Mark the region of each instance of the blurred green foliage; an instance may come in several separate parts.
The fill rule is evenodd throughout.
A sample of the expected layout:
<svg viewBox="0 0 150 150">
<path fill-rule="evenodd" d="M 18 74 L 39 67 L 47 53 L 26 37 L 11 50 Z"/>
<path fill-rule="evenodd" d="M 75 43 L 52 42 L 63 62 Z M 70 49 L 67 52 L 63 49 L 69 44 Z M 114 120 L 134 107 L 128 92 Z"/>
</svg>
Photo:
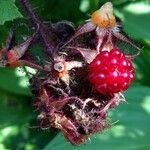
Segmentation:
<svg viewBox="0 0 150 150">
<path fill-rule="evenodd" d="M 15 150 L 57 150 L 66 149 L 70 150 L 74 149 L 79 150 L 88 150 L 92 149 L 97 150 L 150 150 L 150 143 L 149 145 L 150 134 L 150 61 L 150 0 L 113 0 L 115 14 L 122 22 L 123 30 L 130 36 L 143 48 L 141 55 L 136 58 L 134 62 L 136 70 L 136 79 L 133 85 L 125 94 L 128 104 L 120 104 L 119 108 L 112 110 L 109 114 L 112 121 L 116 122 L 117 118 L 119 120 L 113 127 L 92 137 L 90 141 L 83 145 L 78 147 L 74 147 L 68 144 L 61 134 L 57 135 L 57 131 L 41 131 L 36 128 L 36 113 L 33 107 L 34 99 L 32 96 L 28 87 L 28 75 L 21 69 L 0 69 L 0 150 L 4 150 L 8 149 Z M 106 0 L 34 0 L 30 0 L 35 10 L 39 15 L 42 20 L 55 22 L 62 20 L 69 20 L 78 25 L 89 19 L 91 12 L 99 8 Z M 20 14 L 24 14 L 19 3 L 19 0 L 0 0 L 0 48 L 5 44 L 5 40 L 12 28 L 20 22 L 28 22 L 28 16 L 23 16 Z M 24 35 L 29 34 L 28 26 L 26 33 L 23 28 L 18 29 L 18 36 L 22 37 Z"/>
</svg>

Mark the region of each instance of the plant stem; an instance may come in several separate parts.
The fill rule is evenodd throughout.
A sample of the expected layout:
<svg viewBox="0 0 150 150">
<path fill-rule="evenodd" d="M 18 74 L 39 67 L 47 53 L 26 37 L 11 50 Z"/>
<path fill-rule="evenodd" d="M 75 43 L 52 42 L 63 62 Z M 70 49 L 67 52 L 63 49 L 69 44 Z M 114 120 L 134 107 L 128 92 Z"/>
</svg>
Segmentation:
<svg viewBox="0 0 150 150">
<path fill-rule="evenodd" d="M 48 53 L 50 58 L 51 57 L 52 57 L 53 52 L 55 48 L 54 44 L 55 44 L 52 39 L 53 38 L 49 38 L 52 37 L 54 33 L 53 33 L 51 28 L 47 26 L 39 20 L 39 19 L 35 14 L 33 10 L 31 5 L 30 4 L 28 0 L 20 0 L 21 3 L 25 10 L 27 14 L 31 19 L 33 25 L 36 29 L 38 34 L 39 34 L 39 38 L 40 37 L 45 48 L 46 53 Z"/>
<path fill-rule="evenodd" d="M 28 0 L 20 0 L 20 1 L 26 12 L 29 17 L 30 15 L 30 18 L 32 22 L 32 24 L 35 26 L 36 30 L 39 26 L 40 22 L 38 18 L 35 14 Z"/>
</svg>

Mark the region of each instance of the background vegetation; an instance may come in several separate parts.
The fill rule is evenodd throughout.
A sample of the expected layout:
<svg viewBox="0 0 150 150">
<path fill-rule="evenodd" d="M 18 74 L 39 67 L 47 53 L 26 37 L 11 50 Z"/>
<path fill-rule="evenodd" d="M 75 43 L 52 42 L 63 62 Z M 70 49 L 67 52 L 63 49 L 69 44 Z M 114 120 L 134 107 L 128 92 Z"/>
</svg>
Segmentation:
<svg viewBox="0 0 150 150">
<path fill-rule="evenodd" d="M 136 79 L 134 83 L 125 94 L 128 104 L 121 104 L 117 109 L 113 110 L 109 113 L 110 119 L 114 122 L 118 121 L 112 128 L 108 129 L 102 133 L 99 133 L 91 138 L 86 144 L 78 147 L 74 147 L 70 145 L 66 141 L 61 134 L 57 133 L 57 131 L 46 130 L 42 131 L 36 128 L 36 113 L 33 106 L 34 100 L 28 87 L 28 75 L 19 69 L 8 69 L 0 68 L 0 150 L 4 150 L 8 149 L 15 150 L 60 150 L 64 149 L 73 150 L 92 150 L 90 149 L 99 150 L 150 150 L 150 69 L 150 0 L 113 0 L 115 14 L 122 22 L 123 30 L 137 42 L 143 49 L 140 56 L 135 59 L 134 63 L 136 70 Z M 106 1 L 104 0 L 34 0 L 30 0 L 35 10 L 39 15 L 42 20 L 55 22 L 62 20 L 67 20 L 72 21 L 76 26 L 80 24 L 90 17 L 91 12 L 97 9 Z M 19 24 L 17 32 L 18 37 L 23 37 L 29 34 L 30 28 L 23 24 L 27 23 L 30 25 L 28 21 L 28 17 L 24 15 L 19 0 L 0 0 L 0 47 L 2 47 L 6 38 L 13 27 Z"/>
</svg>

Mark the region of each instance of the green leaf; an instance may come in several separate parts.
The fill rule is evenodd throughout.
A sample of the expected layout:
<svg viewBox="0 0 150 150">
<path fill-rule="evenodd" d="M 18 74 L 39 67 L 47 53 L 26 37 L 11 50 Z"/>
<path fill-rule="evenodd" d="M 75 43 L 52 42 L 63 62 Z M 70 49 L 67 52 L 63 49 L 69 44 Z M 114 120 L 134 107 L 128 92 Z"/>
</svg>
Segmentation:
<svg viewBox="0 0 150 150">
<path fill-rule="evenodd" d="M 18 11 L 18 9 L 15 4 L 15 0 L 0 0 L 0 25 L 4 24 L 6 21 L 10 21 L 19 17 L 22 17 L 21 13 Z"/>
<path fill-rule="evenodd" d="M 45 147 L 44 150 L 60 150 L 64 149 L 73 150 L 92 150 L 90 149 L 99 150 L 149 150 L 150 148 L 149 140 L 150 138 L 150 134 L 149 130 L 150 124 L 150 92 L 150 88 L 146 87 L 133 87 L 127 92 L 126 92 L 125 96 L 128 102 L 128 104 L 122 104 L 116 109 L 112 111 L 111 118 L 115 119 L 119 119 L 118 123 L 115 124 L 112 128 L 108 129 L 102 133 L 97 134 L 94 138 L 94 135 L 89 142 L 80 146 L 76 147 L 73 146 L 66 141 L 63 136 L 59 134 L 56 138 Z"/>
<path fill-rule="evenodd" d="M 8 93 L 4 93 L 4 92 L 0 90 L 0 129 L 8 126 L 20 124 L 25 123 L 31 118 L 30 114 L 31 110 L 30 110 L 31 108 L 28 103 L 30 99 L 29 99 L 30 97 L 19 96 L 17 95 L 12 95 Z M 24 107 L 27 106 L 29 107 Z"/>
<path fill-rule="evenodd" d="M 4 90 L 11 93 L 16 94 L 22 95 L 31 96 L 31 94 L 30 90 L 28 86 L 29 85 L 28 80 L 28 79 L 25 72 L 24 71 L 20 69 L 20 71 L 18 68 L 14 70 L 15 69 L 5 68 L 0 68 L 0 89 Z"/>
<path fill-rule="evenodd" d="M 37 149 L 41 150 L 48 142 L 54 138 L 58 131 L 54 130 L 49 130 L 45 131 L 39 130 L 38 125 L 39 125 L 36 120 L 37 114 L 34 110 L 31 103 L 31 97 L 22 96 L 14 95 L 7 93 L 4 92 L 0 90 L 0 145 L 0 149 L 8 149 L 17 150 L 22 149 L 29 150 L 28 148 L 29 144 L 33 149 L 29 149 L 32 150 L 37 150 Z"/>
<path fill-rule="evenodd" d="M 116 14 L 123 22 L 123 29 L 127 32 L 129 36 L 134 37 L 136 39 L 148 39 L 150 38 L 149 29 L 149 25 L 150 25 L 148 20 L 150 20 L 150 3 L 147 3 L 145 1 L 141 2 L 129 3 L 130 4 L 123 6 L 125 7 L 119 6 L 121 7 L 115 10 Z"/>
<path fill-rule="evenodd" d="M 149 81 L 150 73 L 149 69 L 150 63 L 150 58 L 149 60 L 150 56 L 150 52 L 147 47 L 140 55 L 140 56 L 135 59 L 136 67 L 136 79 L 137 79 L 136 81 L 143 85 L 150 86 L 150 79 Z"/>
<path fill-rule="evenodd" d="M 64 20 L 73 21 L 75 23 L 77 23 L 79 20 L 84 18 L 85 17 L 83 13 L 79 10 L 79 5 L 80 7 L 81 0 L 71 0 L 67 1 L 61 0 L 55 1 L 57 0 L 42 1 L 42 3 L 41 4 L 41 0 L 37 0 L 39 1 L 33 1 L 33 6 L 37 7 L 38 5 L 38 12 L 39 16 L 42 15 L 42 19 L 45 20 L 49 20 L 54 22 L 55 21 L 60 21 Z"/>
</svg>

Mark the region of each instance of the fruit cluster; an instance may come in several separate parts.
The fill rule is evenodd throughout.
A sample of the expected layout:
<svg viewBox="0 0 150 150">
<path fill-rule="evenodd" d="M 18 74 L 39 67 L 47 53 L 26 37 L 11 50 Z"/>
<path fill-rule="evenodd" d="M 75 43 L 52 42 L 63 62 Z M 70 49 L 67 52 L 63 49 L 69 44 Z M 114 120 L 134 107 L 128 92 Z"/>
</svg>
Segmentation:
<svg viewBox="0 0 150 150">
<path fill-rule="evenodd" d="M 28 38 L 22 43 L 14 46 L 12 38 L 9 39 L 8 45 L 0 53 L 0 67 L 16 67 L 25 65 L 33 68 L 37 70 L 37 74 L 31 75 L 30 82 L 31 90 L 36 99 L 36 108 L 39 112 L 37 119 L 39 123 L 39 128 L 44 129 L 55 128 L 61 131 L 69 142 L 74 145 L 78 145 L 83 143 L 93 134 L 111 126 L 111 124 L 107 118 L 108 110 L 117 106 L 121 100 L 125 100 L 122 93 L 123 91 L 127 90 L 134 79 L 134 69 L 131 61 L 132 57 L 126 56 L 118 47 L 118 43 L 113 41 L 120 40 L 138 49 L 129 39 L 120 33 L 119 26 L 113 14 L 113 8 L 111 3 L 109 2 L 103 5 L 99 10 L 94 12 L 90 20 L 76 29 L 71 22 L 65 21 L 54 23 L 49 23 L 41 22 L 33 12 L 32 8 L 27 0 L 20 0 L 24 8 L 31 19 L 33 25 L 36 30 L 33 35 Z M 42 58 L 39 56 L 35 56 L 31 57 L 30 48 L 37 43 L 41 43 L 45 54 L 44 59 L 37 60 L 34 58 Z"/>
</svg>

